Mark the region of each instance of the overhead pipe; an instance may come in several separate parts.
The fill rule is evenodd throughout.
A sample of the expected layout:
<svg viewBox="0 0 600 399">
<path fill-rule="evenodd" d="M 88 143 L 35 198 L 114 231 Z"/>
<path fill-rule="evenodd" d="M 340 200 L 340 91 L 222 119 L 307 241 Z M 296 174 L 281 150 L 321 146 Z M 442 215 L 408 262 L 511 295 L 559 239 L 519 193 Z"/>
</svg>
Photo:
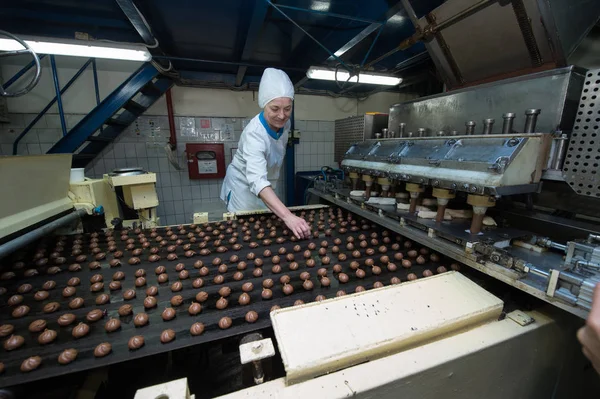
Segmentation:
<svg viewBox="0 0 600 399">
<path fill-rule="evenodd" d="M 180 57 L 155 55 L 152 59 L 176 61 L 190 62 L 203 63 L 223 65 L 240 66 L 260 68 L 266 68 L 273 67 L 270 65 L 264 65 L 245 62 L 237 62 L 214 60 L 203 59 Z M 303 72 L 306 72 L 306 68 L 299 68 L 283 66 L 277 66 L 277 68 L 284 70 Z"/>
<path fill-rule="evenodd" d="M 54 55 L 50 55 L 51 67 L 53 79 L 56 95 L 57 103 L 59 114 L 63 135 L 63 136 L 67 136 L 67 128 L 66 123 L 62 101 L 60 86 L 59 82 L 57 69 Z"/>
<path fill-rule="evenodd" d="M 87 214 L 86 209 L 80 209 L 67 215 L 61 217 L 14 239 L 4 244 L 0 245 L 0 259 L 1 259 L 21 248 L 37 240 L 42 238 L 58 228 L 66 225 L 82 217 Z"/>
<path fill-rule="evenodd" d="M 171 150 L 175 150 L 177 147 L 177 141 L 175 125 L 174 116 L 173 105 L 172 101 L 171 88 L 166 91 L 166 97 L 168 117 L 170 134 L 169 143 Z"/>
</svg>

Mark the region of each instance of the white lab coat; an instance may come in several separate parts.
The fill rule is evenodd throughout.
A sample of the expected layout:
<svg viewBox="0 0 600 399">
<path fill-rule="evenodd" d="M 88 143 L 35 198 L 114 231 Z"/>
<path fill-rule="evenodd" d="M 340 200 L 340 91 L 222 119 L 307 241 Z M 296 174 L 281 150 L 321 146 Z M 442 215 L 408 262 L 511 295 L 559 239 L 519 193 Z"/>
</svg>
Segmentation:
<svg viewBox="0 0 600 399">
<path fill-rule="evenodd" d="M 267 130 L 268 126 L 264 120 L 261 113 L 253 118 L 243 131 L 239 141 L 236 153 L 227 169 L 226 176 L 221 190 L 220 197 L 226 204 L 229 212 L 247 211 L 263 209 L 267 207 L 257 195 L 266 187 L 270 186 L 275 189 L 285 154 L 291 122 L 287 121 L 278 139 L 272 138 L 278 134 L 271 129 Z"/>
</svg>

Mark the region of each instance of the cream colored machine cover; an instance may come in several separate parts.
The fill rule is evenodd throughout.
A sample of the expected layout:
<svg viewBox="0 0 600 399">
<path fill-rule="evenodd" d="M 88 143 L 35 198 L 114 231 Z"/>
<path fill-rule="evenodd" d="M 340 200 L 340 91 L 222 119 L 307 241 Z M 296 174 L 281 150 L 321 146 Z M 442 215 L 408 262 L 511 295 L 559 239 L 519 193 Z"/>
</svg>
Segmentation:
<svg viewBox="0 0 600 399">
<path fill-rule="evenodd" d="M 451 333 L 471 328 L 498 319 L 503 307 L 503 302 L 458 272 L 449 272 L 411 282 L 382 288 L 311 304 L 277 310 L 271 313 L 272 323 L 286 372 L 288 384 L 299 382 L 364 362 L 399 352 Z"/>
<path fill-rule="evenodd" d="M 23 156 L 0 156 L 0 185 L 2 192 L 0 199 L 0 239 L 15 232 L 74 207 L 68 196 L 70 173 L 72 158 L 71 154 L 49 154 L 47 155 Z"/>
</svg>

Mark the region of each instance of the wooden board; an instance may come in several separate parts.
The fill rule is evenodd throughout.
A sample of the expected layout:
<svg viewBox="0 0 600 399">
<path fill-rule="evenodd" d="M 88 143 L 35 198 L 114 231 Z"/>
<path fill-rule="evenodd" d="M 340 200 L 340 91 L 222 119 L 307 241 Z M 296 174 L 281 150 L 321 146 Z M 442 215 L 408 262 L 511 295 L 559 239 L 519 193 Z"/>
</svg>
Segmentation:
<svg viewBox="0 0 600 399">
<path fill-rule="evenodd" d="M 271 319 L 286 372 L 288 385 L 299 382 L 366 361 L 375 359 L 410 348 L 446 335 L 474 327 L 499 318 L 504 303 L 456 271 L 414 281 L 298 307 L 280 309 L 271 313 Z"/>
</svg>

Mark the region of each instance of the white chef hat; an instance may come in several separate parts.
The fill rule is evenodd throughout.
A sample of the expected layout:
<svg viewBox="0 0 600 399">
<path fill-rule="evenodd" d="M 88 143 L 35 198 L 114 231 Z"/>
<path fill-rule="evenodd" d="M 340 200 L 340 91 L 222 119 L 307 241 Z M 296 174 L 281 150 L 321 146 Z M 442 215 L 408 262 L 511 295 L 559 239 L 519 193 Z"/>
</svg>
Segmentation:
<svg viewBox="0 0 600 399">
<path fill-rule="evenodd" d="M 269 102 L 276 98 L 283 97 L 294 99 L 294 87 L 289 77 L 284 71 L 273 68 L 266 68 L 263 74 L 260 82 L 258 96 L 258 101 L 260 108 L 264 108 Z"/>
</svg>

